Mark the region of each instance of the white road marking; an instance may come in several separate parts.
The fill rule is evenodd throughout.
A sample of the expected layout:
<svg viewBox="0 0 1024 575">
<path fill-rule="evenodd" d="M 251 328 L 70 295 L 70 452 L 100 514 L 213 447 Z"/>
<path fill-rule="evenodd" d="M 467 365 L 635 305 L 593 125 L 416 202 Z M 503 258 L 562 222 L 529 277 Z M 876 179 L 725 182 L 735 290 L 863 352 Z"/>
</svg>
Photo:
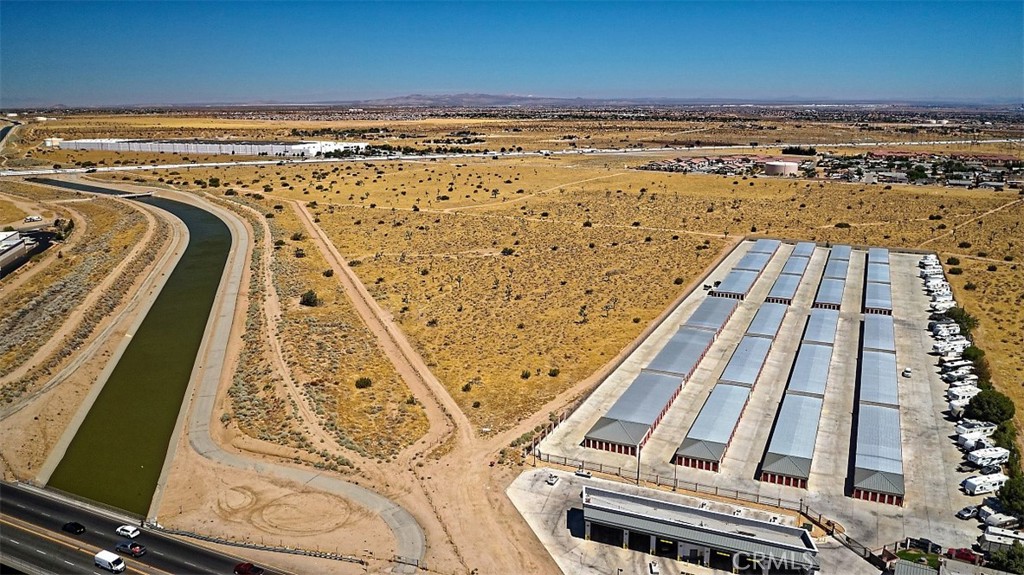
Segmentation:
<svg viewBox="0 0 1024 575">
<path fill-rule="evenodd" d="M 48 554 L 44 551 L 39 549 L 35 549 L 36 552 L 43 555 L 47 555 Z"/>
<path fill-rule="evenodd" d="M 64 561 L 65 563 L 69 565 L 73 565 L 75 564 L 69 561 L 65 560 Z"/>
</svg>

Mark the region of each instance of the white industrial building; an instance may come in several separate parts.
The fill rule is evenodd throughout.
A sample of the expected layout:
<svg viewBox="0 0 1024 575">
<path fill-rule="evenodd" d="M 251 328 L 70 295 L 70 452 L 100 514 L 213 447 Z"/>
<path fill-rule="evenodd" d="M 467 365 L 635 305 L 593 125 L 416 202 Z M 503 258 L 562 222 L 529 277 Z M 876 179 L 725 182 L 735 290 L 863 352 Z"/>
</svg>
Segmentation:
<svg viewBox="0 0 1024 575">
<path fill-rule="evenodd" d="M 4 277 L 22 263 L 28 255 L 31 248 L 25 238 L 15 231 L 6 232 L 0 231 L 0 277 Z"/>
<path fill-rule="evenodd" d="M 305 141 L 290 142 L 280 141 L 201 140 L 139 139 L 125 139 L 101 138 L 97 139 L 64 140 L 54 139 L 48 145 L 55 144 L 63 149 L 112 151 L 117 152 L 136 152 L 188 154 L 266 156 L 313 157 L 332 152 L 341 152 L 348 151 L 356 153 L 365 151 L 367 144 L 355 142 Z"/>
</svg>

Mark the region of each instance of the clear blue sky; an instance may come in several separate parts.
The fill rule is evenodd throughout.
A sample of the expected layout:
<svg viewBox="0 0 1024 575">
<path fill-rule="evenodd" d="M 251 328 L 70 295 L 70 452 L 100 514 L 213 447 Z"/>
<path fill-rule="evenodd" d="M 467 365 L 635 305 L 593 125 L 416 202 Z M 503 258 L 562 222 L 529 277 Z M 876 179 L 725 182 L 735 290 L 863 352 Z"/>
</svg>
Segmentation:
<svg viewBox="0 0 1024 575">
<path fill-rule="evenodd" d="M 463 92 L 569 97 L 879 99 L 963 101 L 1024 100 L 1024 1 L 998 2 L 604 2 L 276 2 L 28 2 L 0 1 L 0 106 L 289 101 L 304 102 Z"/>
</svg>

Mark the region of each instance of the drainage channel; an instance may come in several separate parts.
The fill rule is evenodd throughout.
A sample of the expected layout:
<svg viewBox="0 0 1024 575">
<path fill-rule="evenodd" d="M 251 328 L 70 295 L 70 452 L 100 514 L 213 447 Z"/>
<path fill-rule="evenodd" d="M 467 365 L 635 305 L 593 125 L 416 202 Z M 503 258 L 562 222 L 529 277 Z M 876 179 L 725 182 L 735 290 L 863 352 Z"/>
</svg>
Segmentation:
<svg viewBox="0 0 1024 575">
<path fill-rule="evenodd" d="M 229 228 L 216 216 L 198 207 L 164 198 L 149 197 L 134 200 L 165 210 L 182 220 L 189 230 L 189 242 L 181 258 L 121 357 L 49 480 L 48 485 L 143 516 L 149 509 L 190 379 L 231 245 Z M 73 190 L 112 195 L 124 195 L 119 191 L 86 184 L 39 178 L 35 182 Z"/>
</svg>

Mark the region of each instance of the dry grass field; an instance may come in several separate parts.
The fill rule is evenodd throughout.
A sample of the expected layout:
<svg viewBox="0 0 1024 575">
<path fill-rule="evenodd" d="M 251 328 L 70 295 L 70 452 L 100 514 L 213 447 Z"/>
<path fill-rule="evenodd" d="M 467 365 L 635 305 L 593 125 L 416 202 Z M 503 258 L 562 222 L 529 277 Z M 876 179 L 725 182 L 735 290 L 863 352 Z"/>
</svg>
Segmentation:
<svg viewBox="0 0 1024 575">
<path fill-rule="evenodd" d="M 146 219 L 138 210 L 127 203 L 108 199 L 96 199 L 77 203 L 58 212 L 75 214 L 77 223 L 69 244 L 52 248 L 61 254 L 42 269 L 23 268 L 23 273 L 33 272 L 25 281 L 20 281 L 18 272 L 6 280 L 12 287 L 0 292 L 0 355 L 0 372 L 3 400 L 9 402 L 17 398 L 55 368 L 88 338 L 96 326 L 116 308 L 135 278 L 152 259 L 152 255 L 138 259 L 122 271 L 122 278 L 101 295 L 91 293 L 107 281 L 144 235 L 148 227 Z M 34 197 L 37 186 L 7 183 L 6 193 Z M 62 339 L 44 359 L 35 356 L 54 336 L 63 332 Z M 26 374 L 17 369 L 28 361 L 34 361 Z"/>
<path fill-rule="evenodd" d="M 393 314 L 459 404 L 479 427 L 507 428 L 606 362 L 702 272 L 728 239 L 750 234 L 828 242 L 915 247 L 1016 198 L 1013 194 L 939 188 L 867 186 L 798 180 L 669 174 L 628 169 L 638 158 L 572 156 L 553 158 L 474 159 L 457 162 L 357 162 L 320 166 L 269 166 L 258 168 L 194 168 L 186 174 L 156 176 L 194 189 L 216 176 L 221 187 L 264 194 L 268 212 L 278 197 L 304 201 L 379 303 Z M 303 284 L 280 288 L 295 297 Z M 999 226 L 1013 226 L 1009 215 Z"/>
<path fill-rule="evenodd" d="M 26 215 L 26 213 L 17 207 L 13 202 L 2 200 L 0 200 L 0 224 L 20 223 Z"/>
<path fill-rule="evenodd" d="M 979 132 L 951 126 L 921 127 L 915 135 L 900 131 L 905 125 L 872 122 L 870 132 L 852 123 L 825 121 L 796 122 L 770 118 L 754 119 L 720 109 L 707 121 L 612 118 L 567 120 L 563 119 L 529 119 L 451 118 L 392 121 L 381 131 L 382 122 L 358 120 L 296 121 L 246 120 L 179 116 L 133 115 L 105 116 L 81 115 L 21 126 L 7 153 L 9 166 L 46 165 L 76 166 L 88 162 L 105 165 L 184 161 L 202 162 L 233 159 L 207 155 L 187 157 L 156 154 L 86 152 L 40 148 L 46 137 L 70 139 L 105 137 L 136 138 L 336 139 L 419 148 L 455 145 L 476 150 L 563 150 L 593 148 L 624 148 L 723 144 L 769 146 L 782 142 L 818 143 L 837 142 L 874 142 L 976 139 L 1007 137 L 1007 132 L 999 127 L 986 127 Z M 1000 147 L 1001 153 L 1009 153 L 1005 147 Z"/>
<path fill-rule="evenodd" d="M 284 358 L 291 378 L 301 386 L 316 413 L 337 436 L 339 443 L 365 456 L 388 458 L 426 433 L 427 422 L 421 407 L 409 399 L 411 395 L 349 303 L 336 278 L 324 274 L 329 266 L 314 245 L 305 236 L 303 226 L 291 208 L 269 198 L 229 196 L 231 200 L 256 209 L 269 223 L 274 249 L 270 264 L 276 292 L 280 302 L 278 329 Z M 257 359 L 256 363 L 239 362 L 244 377 L 237 377 L 232 393 L 235 409 L 242 412 L 236 421 L 246 433 L 270 441 L 294 440 L 292 427 L 295 407 L 288 407 L 279 388 L 281 377 L 268 367 L 266 359 Z M 301 294 L 312 290 L 320 301 L 316 307 L 300 305 Z M 355 383 L 361 378 L 369 378 L 370 386 L 359 390 Z M 246 336 L 262 339 L 261 326 Z M 262 298 L 250 291 L 250 306 Z M 263 227 L 254 222 L 254 229 Z"/>
</svg>

